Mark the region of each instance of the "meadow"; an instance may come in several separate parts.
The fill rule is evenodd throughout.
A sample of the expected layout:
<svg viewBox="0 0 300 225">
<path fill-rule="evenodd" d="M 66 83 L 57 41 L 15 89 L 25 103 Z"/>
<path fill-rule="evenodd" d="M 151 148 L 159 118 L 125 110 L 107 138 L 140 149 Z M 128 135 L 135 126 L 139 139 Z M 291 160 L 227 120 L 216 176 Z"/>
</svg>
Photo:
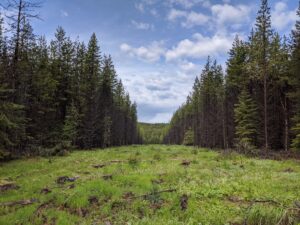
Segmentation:
<svg viewBox="0 0 300 225">
<path fill-rule="evenodd" d="M 17 160 L 0 164 L 0 225 L 27 224 L 54 224 L 60 225 L 79 224 L 101 224 L 105 225 L 122 224 L 168 224 L 172 225 L 187 224 L 215 225 L 224 224 L 232 225 L 253 224 L 271 225 L 280 224 L 300 224 L 300 163 L 296 160 L 289 160 L 279 161 L 247 157 L 233 152 L 220 152 L 199 148 L 180 146 L 148 145 L 127 146 L 87 151 L 76 151 L 66 156 L 60 157 L 40 157 Z"/>
</svg>

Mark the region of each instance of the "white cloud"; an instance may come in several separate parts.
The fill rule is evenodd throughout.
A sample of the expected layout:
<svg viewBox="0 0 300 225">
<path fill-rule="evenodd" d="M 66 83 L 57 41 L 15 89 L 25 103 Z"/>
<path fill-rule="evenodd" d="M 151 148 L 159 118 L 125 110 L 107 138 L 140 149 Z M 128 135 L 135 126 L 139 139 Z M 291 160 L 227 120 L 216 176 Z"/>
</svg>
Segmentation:
<svg viewBox="0 0 300 225">
<path fill-rule="evenodd" d="M 250 6 L 242 5 L 233 6 L 233 5 L 226 4 L 220 5 L 222 4 L 216 4 L 211 7 L 212 16 L 215 20 L 217 25 L 221 26 L 234 23 L 235 24 L 243 23 L 249 21 L 249 16 L 252 10 Z"/>
<path fill-rule="evenodd" d="M 180 69 L 184 72 L 187 73 L 197 73 L 197 71 L 201 71 L 200 70 L 197 65 L 189 61 L 185 60 L 183 61 L 179 64 Z"/>
<path fill-rule="evenodd" d="M 182 10 L 173 9 L 172 8 L 168 14 L 167 19 L 170 21 L 174 21 L 179 18 L 184 17 L 188 16 L 187 15 L 187 12 Z"/>
<path fill-rule="evenodd" d="M 158 17 L 159 15 L 157 10 L 155 9 L 151 9 L 150 12 L 151 15 L 155 17 Z"/>
<path fill-rule="evenodd" d="M 204 7 L 209 7 L 210 5 L 210 0 L 169 0 L 169 4 L 171 5 L 180 6 L 184 8 L 189 9 L 195 6 L 196 5 L 202 5 Z"/>
<path fill-rule="evenodd" d="M 170 118 L 172 118 L 173 114 L 172 112 L 166 112 L 162 113 L 159 113 L 155 114 L 155 116 L 147 122 L 152 123 L 165 123 L 170 121 Z"/>
<path fill-rule="evenodd" d="M 135 3 L 135 5 L 134 5 L 137 10 L 143 13 L 145 9 L 144 8 L 144 4 L 142 3 Z"/>
<path fill-rule="evenodd" d="M 205 24 L 209 21 L 209 17 L 201 13 L 198 13 L 193 11 L 189 12 L 181 10 L 171 9 L 167 17 L 168 20 L 173 22 L 180 18 L 184 18 L 184 21 L 180 22 L 183 27 L 190 28 L 194 26 L 200 25 L 204 25 Z"/>
<path fill-rule="evenodd" d="M 67 11 L 63 10 L 60 11 L 61 17 L 68 17 L 69 15 Z"/>
<path fill-rule="evenodd" d="M 174 64 L 174 65 L 169 64 L 169 66 L 158 66 L 154 68 L 151 66 L 150 68 L 142 66 L 136 68 L 127 66 L 118 70 L 122 75 L 122 79 L 127 90 L 128 90 L 133 101 L 137 102 L 138 110 L 138 114 L 139 121 L 150 122 L 168 122 L 171 118 L 173 113 L 185 100 L 192 87 L 195 77 L 194 75 L 188 75 L 180 72 L 178 67 Z"/>
<path fill-rule="evenodd" d="M 121 51 L 128 54 L 133 57 L 136 57 L 145 61 L 150 62 L 155 62 L 159 60 L 164 53 L 163 43 L 161 42 L 154 42 L 150 45 L 146 47 L 144 46 L 143 46 L 136 48 L 124 43 L 120 46 Z"/>
<path fill-rule="evenodd" d="M 152 30 L 154 29 L 154 25 L 152 24 L 145 23 L 141 22 L 138 22 L 134 20 L 131 21 L 131 22 L 133 26 L 137 29 L 144 30 Z"/>
<path fill-rule="evenodd" d="M 222 55 L 228 52 L 232 45 L 233 38 L 230 36 L 225 36 L 216 34 L 211 37 L 206 37 L 198 33 L 193 35 L 193 40 L 187 39 L 181 41 L 175 46 L 171 49 L 166 52 L 166 57 L 167 61 L 183 58 L 185 57 L 190 58 L 203 58 L 209 55 L 213 56 L 217 56 Z"/>
<path fill-rule="evenodd" d="M 272 15 L 271 20 L 272 18 L 272 24 L 278 31 L 282 31 L 288 28 L 289 29 L 295 22 L 297 20 L 296 9 L 294 10 L 289 11 L 286 3 L 282 1 L 280 1 L 275 4 L 275 8 L 273 9 L 271 13 Z"/>
</svg>

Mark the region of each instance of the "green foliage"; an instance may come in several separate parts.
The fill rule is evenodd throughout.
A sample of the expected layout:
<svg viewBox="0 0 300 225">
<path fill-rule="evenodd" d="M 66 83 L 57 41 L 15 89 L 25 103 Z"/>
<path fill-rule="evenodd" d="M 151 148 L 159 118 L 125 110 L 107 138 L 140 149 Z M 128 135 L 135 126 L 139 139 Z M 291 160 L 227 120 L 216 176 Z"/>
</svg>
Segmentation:
<svg viewBox="0 0 300 225">
<path fill-rule="evenodd" d="M 161 144 L 163 140 L 163 138 L 165 134 L 165 129 L 167 128 L 167 124 L 159 123 L 154 124 L 144 123 L 138 123 L 138 128 L 144 144 Z"/>
<path fill-rule="evenodd" d="M 300 131 L 299 127 L 300 121 L 300 20 L 298 17 L 298 20 L 296 22 L 295 28 L 292 32 L 292 50 L 291 69 L 291 73 L 292 75 L 289 80 L 291 87 L 292 85 L 292 90 L 290 93 L 290 97 L 291 97 L 294 104 L 293 126 L 292 130 L 294 135 L 293 144 L 292 142 L 292 147 L 297 150 L 300 150 Z M 299 2 L 299 7 L 297 13 L 297 14 L 299 18 L 300 17 L 300 4 Z"/>
<path fill-rule="evenodd" d="M 183 145 L 192 146 L 194 143 L 194 133 L 192 129 L 193 128 L 189 128 L 189 129 L 185 131 L 183 143 Z"/>
<path fill-rule="evenodd" d="M 254 146 L 256 138 L 257 132 L 257 107 L 255 103 L 252 99 L 251 97 L 246 90 L 243 90 L 239 97 L 239 102 L 235 105 L 234 114 L 235 112 L 236 131 L 237 143 L 236 144 L 239 149 L 240 150 L 244 151 L 251 150 Z"/>
<path fill-rule="evenodd" d="M 295 137 L 292 142 L 292 148 L 296 150 L 300 150 L 300 123 L 297 123 L 292 129 L 292 131 L 296 134 Z"/>
</svg>

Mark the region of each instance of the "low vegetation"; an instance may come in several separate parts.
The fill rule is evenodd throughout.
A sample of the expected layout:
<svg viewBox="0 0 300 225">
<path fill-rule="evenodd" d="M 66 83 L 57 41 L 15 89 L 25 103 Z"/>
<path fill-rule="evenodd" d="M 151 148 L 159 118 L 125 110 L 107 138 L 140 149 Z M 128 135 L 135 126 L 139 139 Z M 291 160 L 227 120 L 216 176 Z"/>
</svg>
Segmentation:
<svg viewBox="0 0 300 225">
<path fill-rule="evenodd" d="M 158 224 L 236 224 L 300 224 L 300 161 L 292 160 L 279 161 L 245 157 L 236 153 L 217 152 L 192 147 L 156 145 L 142 146 L 137 145 L 127 147 L 109 148 L 104 150 L 86 151 L 77 151 L 63 157 L 34 158 L 13 161 L 0 165 L 0 224 L 60 224 Z"/>
</svg>

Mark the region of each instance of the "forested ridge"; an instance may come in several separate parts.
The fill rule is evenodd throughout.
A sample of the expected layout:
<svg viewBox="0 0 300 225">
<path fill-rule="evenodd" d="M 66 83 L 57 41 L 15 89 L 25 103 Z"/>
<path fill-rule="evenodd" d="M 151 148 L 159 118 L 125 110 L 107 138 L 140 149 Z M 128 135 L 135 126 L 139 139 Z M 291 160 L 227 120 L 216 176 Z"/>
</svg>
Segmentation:
<svg viewBox="0 0 300 225">
<path fill-rule="evenodd" d="M 255 26 L 252 30 L 247 41 L 243 41 L 237 36 L 229 53 L 225 75 L 221 66 L 214 60 L 209 57 L 200 77 L 196 77 L 193 89 L 186 101 L 174 114 L 167 133 L 164 139 L 164 143 L 171 144 L 181 144 L 187 140 L 194 145 L 212 148 L 230 148 L 235 147 L 244 151 L 258 148 L 267 150 L 271 149 L 278 150 L 300 149 L 300 18 L 300 5 L 297 12 L 298 19 L 290 37 L 281 36 L 272 28 L 270 10 L 267 0 L 262 0 L 257 16 Z"/>
<path fill-rule="evenodd" d="M 40 7 L 39 4 L 24 0 L 18 1 L 11 1 L 2 7 L 13 12 L 7 16 L 0 15 L 0 158 L 10 155 L 55 154 L 73 147 L 84 149 L 132 144 L 141 142 L 137 129 L 137 119 L 136 104 L 131 102 L 129 95 L 126 91 L 114 68 L 112 58 L 101 53 L 97 38 L 94 33 L 87 44 L 78 40 L 72 41 L 62 27 L 58 27 L 55 34 L 55 38 L 48 43 L 45 37 L 35 35 L 29 21 L 39 17 L 34 13 L 36 7 Z"/>
</svg>

